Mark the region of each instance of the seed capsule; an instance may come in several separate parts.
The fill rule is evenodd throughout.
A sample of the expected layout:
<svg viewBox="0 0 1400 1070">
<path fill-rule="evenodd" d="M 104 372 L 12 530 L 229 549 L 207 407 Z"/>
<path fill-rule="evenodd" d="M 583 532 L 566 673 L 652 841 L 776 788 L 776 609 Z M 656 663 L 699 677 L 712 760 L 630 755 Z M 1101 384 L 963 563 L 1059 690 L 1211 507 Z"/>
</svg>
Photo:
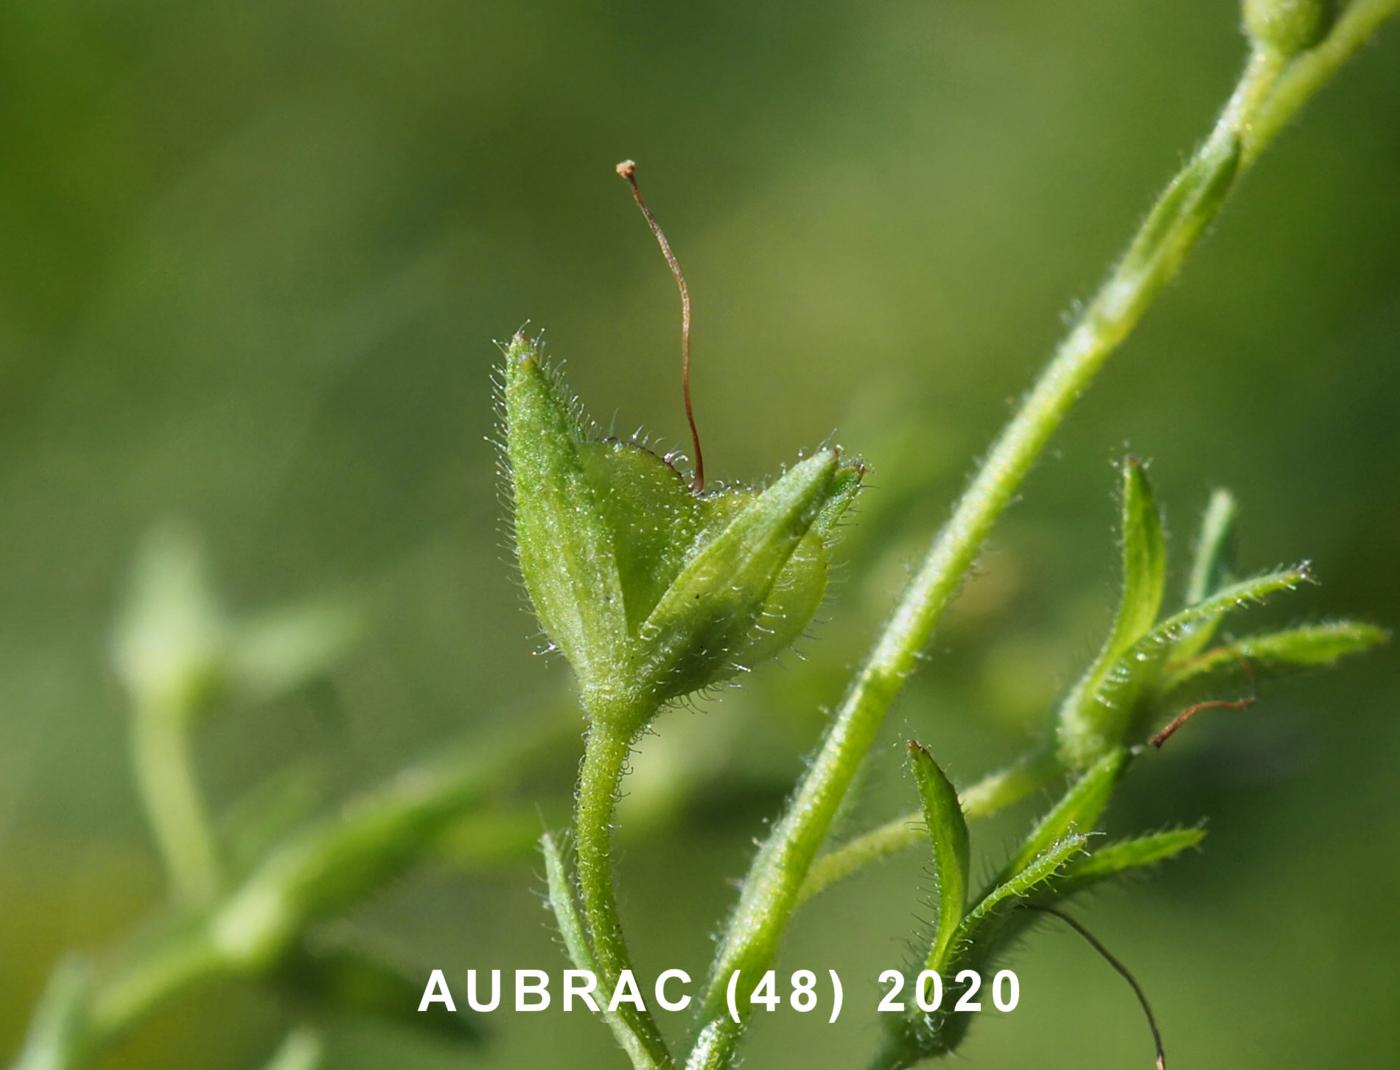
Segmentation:
<svg viewBox="0 0 1400 1070">
<path fill-rule="evenodd" d="M 790 469 L 765 490 L 729 488 L 698 493 L 666 461 L 637 445 L 597 437 L 580 417 L 557 378 L 542 366 L 536 343 L 518 334 L 507 348 L 505 382 L 506 443 L 515 507 L 516 550 L 523 578 L 541 626 L 574 668 L 588 715 L 624 730 L 636 730 L 664 703 L 728 678 L 782 651 L 806 629 L 824 594 L 828 569 L 826 540 L 859 488 L 862 468 L 841 462 L 837 450 L 824 449 Z"/>
</svg>

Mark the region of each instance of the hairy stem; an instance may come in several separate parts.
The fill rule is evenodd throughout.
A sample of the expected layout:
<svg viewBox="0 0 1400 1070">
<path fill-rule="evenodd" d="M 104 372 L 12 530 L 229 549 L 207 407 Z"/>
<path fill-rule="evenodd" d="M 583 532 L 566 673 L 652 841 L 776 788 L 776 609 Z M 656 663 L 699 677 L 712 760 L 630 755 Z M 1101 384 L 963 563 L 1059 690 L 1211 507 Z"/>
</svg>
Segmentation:
<svg viewBox="0 0 1400 1070">
<path fill-rule="evenodd" d="M 1273 91 L 1255 100 L 1246 115 L 1253 116 L 1239 125 L 1241 168 L 1249 166 L 1322 86 L 1400 9 L 1400 0 L 1353 0 L 1324 42 L 1295 60 L 1273 82 Z M 852 840 L 815 861 L 797 902 L 803 902 L 863 867 L 924 842 L 918 811 L 912 811 Z M 971 818 L 995 811 L 975 811 L 970 808 L 979 803 L 975 795 L 1006 773 L 999 773 L 967 790 L 963 806 Z M 1236 104 L 1243 104 L 1242 94 L 1236 94 Z M 1013 797 L 1000 805 L 1015 803 Z M 1037 786 L 1027 786 L 1027 794 Z"/>
<path fill-rule="evenodd" d="M 612 870 L 613 818 L 621 781 L 631 750 L 631 738 L 606 727 L 601 721 L 595 720 L 588 733 L 578 784 L 575 820 L 575 834 L 580 901 L 597 969 L 599 988 L 606 995 L 612 991 L 623 970 L 633 971 L 617 907 Z M 649 1012 L 623 1003 L 618 1012 L 643 1045 L 656 1066 L 669 1067 L 673 1061 L 658 1027 Z"/>
<path fill-rule="evenodd" d="M 131 741 L 135 774 L 148 820 L 154 833 L 176 899 L 189 904 L 211 903 L 219 891 L 220 871 L 216 848 L 204 802 L 195 780 L 189 747 L 189 718 L 177 711 L 145 706 L 135 712 Z"/>
<path fill-rule="evenodd" d="M 1242 169 L 1354 49 L 1355 45 L 1276 95 L 1283 74 L 1298 67 L 1273 53 L 1254 51 L 1213 130 L 1158 199 L 1122 257 L 1062 343 L 964 493 L 858 673 L 792 801 L 757 854 L 728 923 L 707 985 L 698 1040 L 689 1067 L 728 1067 L 744 1025 L 730 1020 L 725 1010 L 725 987 L 734 970 L 761 971 L 771 962 L 821 844 L 892 703 L 994 524 L 1012 500 L 1054 431 L 1112 353 L 1130 333 L 1216 215 Z M 1345 23 L 1356 38 L 1371 31 L 1400 0 L 1375 0 L 1363 4 L 1371 18 L 1363 24 L 1354 9 Z"/>
</svg>

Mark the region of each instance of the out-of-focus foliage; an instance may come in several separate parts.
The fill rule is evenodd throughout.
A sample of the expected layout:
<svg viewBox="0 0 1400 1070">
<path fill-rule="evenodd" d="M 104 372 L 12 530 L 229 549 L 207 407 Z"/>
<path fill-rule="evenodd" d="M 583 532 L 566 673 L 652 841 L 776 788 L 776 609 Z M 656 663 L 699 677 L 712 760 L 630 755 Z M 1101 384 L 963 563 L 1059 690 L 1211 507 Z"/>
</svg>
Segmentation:
<svg viewBox="0 0 1400 1070">
<path fill-rule="evenodd" d="M 155 902 L 159 875 L 123 754 L 124 701 L 107 659 L 128 565 L 152 519 L 178 513 L 206 532 L 232 615 L 344 589 L 369 592 L 368 636 L 329 683 L 285 694 L 250 715 L 211 721 L 198 744 L 209 792 L 220 809 L 273 769 L 319 769 L 334 797 L 455 740 L 571 707 L 565 665 L 545 660 L 500 546 L 488 376 L 500 340 L 531 318 L 584 396 L 613 398 L 619 432 L 643 424 L 680 443 L 673 294 L 611 169 L 621 155 L 641 159 L 696 298 L 696 391 L 711 465 L 749 479 L 838 426 L 873 467 L 832 593 L 842 611 L 790 656 L 694 714 L 664 713 L 625 805 L 669 835 L 637 838 L 623 856 L 627 918 L 649 968 L 701 968 L 735 876 L 911 561 L 1057 333 L 1057 314 L 1091 285 L 1228 85 L 1240 50 L 1230 4 L 1089 2 L 1082 5 L 719 5 L 9 4 L 0 14 L 0 498 L 4 511 L 0 614 L 0 1050 L 14 1050 L 42 980 L 63 949 L 104 947 Z M 856 806 L 874 820 L 910 803 L 896 740 L 915 734 L 962 783 L 1020 747 L 1105 634 L 1115 600 L 1102 552 L 1114 520 L 1103 477 L 1124 444 L 1155 458 L 1177 575 L 1210 488 L 1229 484 L 1241 499 L 1240 560 L 1277 563 L 1307 551 L 1325 584 L 1307 595 L 1319 621 L 1349 615 L 1393 625 L 1400 600 L 1397 399 L 1400 131 L 1394 34 L 1344 74 L 1249 178 L 1216 234 L 1070 421 L 890 723 L 889 747 Z M 1182 1065 L 1344 1064 L 1400 1044 L 1388 1002 L 1395 947 L 1371 920 L 1375 891 L 1400 881 L 1394 758 L 1397 655 L 1392 647 L 1340 674 L 1259 681 L 1260 706 L 1203 724 L 1133 770 L 1112 834 L 1178 818 L 1171 791 L 1213 817 L 1207 845 L 1123 901 L 1104 897 L 1094 928 L 1138 969 Z M 355 923 L 446 969 L 562 965 L 531 863 L 411 877 L 362 910 Z M 1067 937 L 1048 935 L 1021 959 L 1022 1009 L 971 1034 L 965 1053 L 994 1066 L 1030 1049 L 1049 1068 L 1084 1066 L 1089 1050 L 1037 1043 L 1097 995 L 1092 1051 L 1136 1052 L 1142 1027 L 1114 982 Z M 795 926 L 783 962 L 834 967 L 873 1002 L 878 970 L 902 964 L 911 883 L 928 860 L 910 856 L 828 893 Z M 272 997 L 234 985 L 194 997 L 113 1052 L 111 1067 L 245 1067 L 268 1061 L 289 1027 Z M 611 1038 L 583 1016 L 502 1018 L 483 1065 L 616 1064 Z M 753 1065 L 854 1064 L 869 1052 L 868 1015 L 849 1013 L 830 1030 L 782 1012 L 753 1031 Z M 321 1034 L 327 1066 L 457 1066 L 459 1053 L 343 1023 Z M 576 761 L 567 741 L 529 793 L 563 810 Z M 496 829 L 506 860 L 529 852 L 536 830 Z M 1202 761 L 1172 765 L 1197 730 L 1214 734 Z M 896 921 L 882 942 L 853 917 Z"/>
</svg>

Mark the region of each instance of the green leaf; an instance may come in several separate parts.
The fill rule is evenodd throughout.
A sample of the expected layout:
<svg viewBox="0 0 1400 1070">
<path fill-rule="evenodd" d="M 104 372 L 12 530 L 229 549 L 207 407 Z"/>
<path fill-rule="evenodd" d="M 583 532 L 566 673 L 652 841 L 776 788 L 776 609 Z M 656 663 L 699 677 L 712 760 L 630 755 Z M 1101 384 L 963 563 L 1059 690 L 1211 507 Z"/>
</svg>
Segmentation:
<svg viewBox="0 0 1400 1070">
<path fill-rule="evenodd" d="M 908 743 L 911 767 L 920 793 L 925 823 L 932 847 L 933 863 L 933 899 L 935 914 L 929 962 L 943 962 L 966 909 L 969 869 L 969 842 L 967 826 L 954 788 L 927 750 L 911 739 Z"/>
<path fill-rule="evenodd" d="M 1084 852 L 1089 838 L 1077 832 L 1068 834 L 1051 844 L 1027 864 L 1001 882 L 995 884 L 968 914 L 960 926 L 954 949 L 955 962 L 986 962 L 998 946 L 995 940 L 1011 913 L 1032 894 L 1043 890 L 1060 875 L 1072 859 Z"/>
<path fill-rule="evenodd" d="M 553 836 L 547 832 L 540 837 L 540 848 L 545 862 L 548 899 L 567 952 L 575 967 L 582 970 L 595 971 L 594 957 L 586 935 L 586 928 L 580 915 L 569 882 L 566 865 Z"/>
<path fill-rule="evenodd" d="M 949 1051 L 958 1044 L 973 1015 L 951 1011 L 959 995 L 951 982 L 958 970 L 983 967 L 1026 925 L 1030 912 L 1018 909 L 1030 898 L 1053 883 L 1075 856 L 1083 853 L 1088 838 L 1075 832 L 1052 844 L 1008 880 L 995 884 L 960 923 L 953 939 L 940 951 L 938 946 L 931 948 L 923 968 L 938 971 L 948 985 L 940 1010 L 928 1014 L 912 1009 L 906 1014 L 884 1019 L 890 1031 L 884 1060 L 876 1065 L 909 1066 L 923 1058 Z"/>
<path fill-rule="evenodd" d="M 1123 585 L 1119 609 L 1105 648 L 1109 658 L 1116 655 L 1140 638 L 1156 622 L 1164 593 L 1166 552 L 1161 517 L 1144 466 L 1135 458 L 1129 457 L 1123 465 L 1122 511 L 1121 526 Z"/>
<path fill-rule="evenodd" d="M 1101 729 L 1104 718 L 1094 699 L 1103 691 L 1120 658 L 1154 625 L 1161 605 L 1165 581 L 1165 547 L 1160 514 L 1142 464 L 1130 457 L 1122 467 L 1122 514 L 1121 523 L 1123 586 L 1118 609 L 1108 636 L 1094 660 L 1064 700 L 1060 713 L 1062 756 L 1073 753 L 1072 767 L 1082 767 L 1104 751 L 1096 742 L 1101 737 L 1111 740 Z M 1080 746 L 1080 738 L 1094 739 L 1095 753 L 1089 754 L 1088 746 Z"/>
<path fill-rule="evenodd" d="M 924 965 L 948 978 L 964 967 L 981 968 L 1029 922 L 1029 914 L 1018 909 L 1031 898 L 1047 901 L 1057 896 L 1062 879 L 1085 860 L 1079 858 L 1088 843 L 1087 835 L 1104 811 L 1129 760 L 1128 751 L 1117 747 L 1072 783 L 1062 797 L 1039 822 L 975 906 L 960 923 L 952 939 L 935 939 Z M 953 1048 L 967 1026 L 967 1016 L 942 1012 L 914 1016 L 894 1023 L 895 1045 L 927 1056 Z"/>
<path fill-rule="evenodd" d="M 1127 738 L 1142 710 L 1142 696 L 1157 685 L 1163 665 L 1183 631 L 1206 621 L 1214 622 L 1235 609 L 1262 602 L 1279 591 L 1290 590 L 1312 579 L 1306 563 L 1293 568 L 1267 573 L 1225 586 L 1200 602 L 1164 620 L 1115 659 L 1096 680 L 1086 676 L 1068 695 L 1057 716 L 1058 752 L 1063 762 L 1071 768 L 1084 768 Z"/>
<path fill-rule="evenodd" d="M 1105 755 L 1075 780 L 1056 804 L 1037 824 L 999 875 L 996 884 L 1008 881 L 1047 851 L 1056 843 L 1072 832 L 1090 833 L 1107 806 L 1129 760 L 1127 749 L 1118 746 Z"/>
<path fill-rule="evenodd" d="M 1233 543 L 1238 503 L 1227 489 L 1219 488 L 1213 492 L 1202 518 L 1185 595 L 1185 604 L 1189 606 L 1200 602 L 1229 582 L 1233 565 Z"/>
<path fill-rule="evenodd" d="M 553 912 L 568 955 L 576 968 L 596 973 L 597 969 L 584 924 L 572 892 L 565 863 L 554 839 L 548 832 L 541 837 L 540 844 L 545 863 L 549 905 Z M 605 1012 L 603 1016 L 619 1045 L 630 1058 L 634 1067 L 650 1067 L 656 1065 L 646 1042 L 635 1033 L 622 1015 Z"/>
<path fill-rule="evenodd" d="M 1275 593 L 1294 590 L 1302 584 L 1315 582 L 1307 561 L 1293 567 L 1261 574 L 1229 584 L 1217 590 L 1200 602 L 1187 607 L 1163 621 L 1137 645 L 1137 649 L 1164 647 L 1184 629 L 1201 621 L 1219 620 L 1233 610 L 1263 603 Z"/>
<path fill-rule="evenodd" d="M 1230 581 L 1233 564 L 1233 542 L 1237 507 L 1235 500 L 1229 491 L 1222 488 L 1213 493 L 1202 519 L 1185 594 L 1185 606 L 1195 605 L 1220 589 Z M 1202 621 L 1184 630 L 1176 642 L 1172 654 L 1173 661 L 1191 657 L 1205 647 L 1215 632 L 1220 617 Z"/>
<path fill-rule="evenodd" d="M 1104 880 L 1161 863 L 1199 845 L 1206 835 L 1205 830 L 1198 827 L 1171 830 L 1110 842 L 1090 854 L 1071 863 L 1056 881 L 1052 894 L 1058 899 Z"/>
<path fill-rule="evenodd" d="M 1223 671 L 1239 670 L 1244 665 L 1252 676 L 1283 673 L 1289 670 L 1331 666 L 1344 657 L 1366 652 L 1388 640 L 1389 634 L 1385 629 L 1363 622 L 1340 620 L 1242 638 L 1210 650 L 1176 668 L 1163 683 L 1160 692 L 1164 695 Z"/>
</svg>

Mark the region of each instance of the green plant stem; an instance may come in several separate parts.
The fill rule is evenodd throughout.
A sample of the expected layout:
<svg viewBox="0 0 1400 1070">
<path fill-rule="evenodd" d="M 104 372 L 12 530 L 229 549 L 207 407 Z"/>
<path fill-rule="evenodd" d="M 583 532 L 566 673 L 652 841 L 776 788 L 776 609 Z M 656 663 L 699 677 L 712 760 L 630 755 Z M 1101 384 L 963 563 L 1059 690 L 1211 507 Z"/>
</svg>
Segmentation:
<svg viewBox="0 0 1400 1070">
<path fill-rule="evenodd" d="M 1327 39 L 1277 72 L 1271 71 L 1269 57 L 1256 56 L 1215 130 L 1216 137 L 1224 126 L 1234 125 L 1241 144 L 1239 169 L 1250 166 L 1296 114 L 1400 9 L 1400 0 L 1350 0 Z M 817 859 L 802 887 L 799 902 L 803 902 L 866 865 L 923 842 L 919 812 L 913 811 L 861 836 Z M 984 816 L 995 811 L 967 809 L 983 805 L 979 794 L 1005 774 L 995 774 L 967 791 L 964 804 L 969 816 Z"/>
<path fill-rule="evenodd" d="M 204 802 L 197 785 L 190 753 L 189 729 L 190 719 L 183 711 L 145 705 L 134 713 L 131 742 L 135 777 L 176 899 L 190 905 L 207 904 L 217 896 L 221 883 L 220 864 Z"/>
<path fill-rule="evenodd" d="M 813 861 L 891 705 L 997 519 L 1013 499 L 1048 440 L 1107 359 L 1133 329 L 1213 219 L 1243 167 L 1340 64 L 1340 59 L 1291 87 L 1285 99 L 1272 96 L 1289 64 L 1277 55 L 1255 50 L 1211 133 L 1161 195 L 1124 254 L 1060 346 L 964 493 L 857 675 L 789 807 L 758 852 L 722 938 L 702 1007 L 699 1037 L 689 1067 L 728 1067 L 744 1025 L 730 1020 L 725 1008 L 726 984 L 736 969 L 755 976 L 768 966 L 795 907 Z M 1252 145 L 1247 160 L 1241 156 L 1246 133 Z M 1261 130 L 1255 123 L 1262 113 L 1271 125 Z M 1365 25 L 1374 30 L 1381 15 Z"/>
<path fill-rule="evenodd" d="M 616 902 L 612 869 L 613 819 L 621 781 L 631 750 L 631 737 L 608 728 L 601 720 L 595 720 L 588 734 L 578 782 L 575 821 L 575 842 L 581 909 L 588 929 L 600 990 L 606 998 L 616 984 L 623 970 L 633 970 Z M 618 1012 L 636 1035 L 657 1067 L 671 1067 L 672 1059 L 657 1024 L 649 1013 L 624 1003 Z"/>
<path fill-rule="evenodd" d="M 797 902 L 800 906 L 821 892 L 867 865 L 910 847 L 927 843 L 923 811 L 911 811 L 852 839 L 815 859 L 801 887 Z M 1042 748 L 1030 752 L 1007 768 L 988 775 L 959 795 L 959 802 L 966 818 L 988 817 L 1019 801 L 1063 773 L 1051 750 Z"/>
</svg>

